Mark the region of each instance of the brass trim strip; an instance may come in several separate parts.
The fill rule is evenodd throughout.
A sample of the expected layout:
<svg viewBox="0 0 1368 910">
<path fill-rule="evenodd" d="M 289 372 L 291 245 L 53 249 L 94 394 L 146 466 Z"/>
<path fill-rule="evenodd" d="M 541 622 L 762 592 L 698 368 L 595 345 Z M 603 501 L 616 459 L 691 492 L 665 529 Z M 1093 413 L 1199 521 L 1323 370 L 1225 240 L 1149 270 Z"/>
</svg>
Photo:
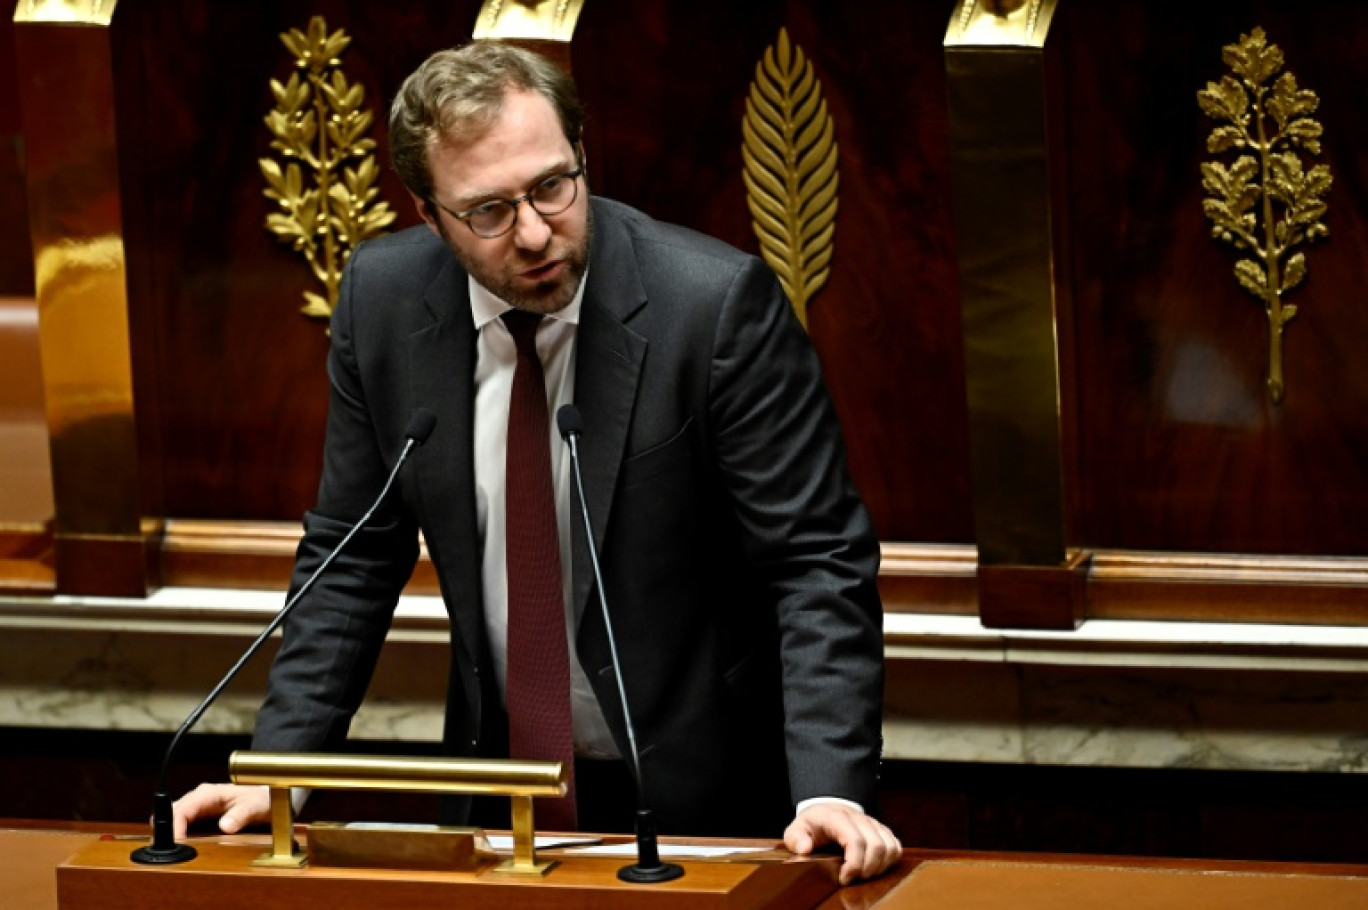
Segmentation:
<svg viewBox="0 0 1368 910">
<path fill-rule="evenodd" d="M 545 2 L 532 3 L 522 2 L 505 3 L 505 0 L 484 0 L 477 17 L 472 37 L 476 39 L 517 39 L 570 42 L 586 0 L 558 0 L 553 4 Z"/>
<path fill-rule="evenodd" d="M 13 21 L 19 23 L 71 24 L 107 26 L 111 24 L 117 0 L 20 0 L 15 10 Z"/>
<path fill-rule="evenodd" d="M 957 46 L 1041 48 L 1044 44 L 1059 0 L 961 0 L 952 15 L 944 42 L 946 47 Z"/>
<path fill-rule="evenodd" d="M 17 74 L 25 143 L 45 405 L 51 450 L 57 588 L 61 593 L 141 596 L 158 583 L 156 528 L 145 521 L 144 474 L 134 410 L 132 356 L 111 39 L 109 28 L 53 28 L 51 22 L 108 25 L 114 3 L 27 3 L 16 11 Z"/>
<path fill-rule="evenodd" d="M 1051 209 L 1050 159 L 1047 139 L 1044 43 L 1046 19 L 1043 13 L 1031 46 L 993 47 L 960 45 L 954 23 L 946 37 L 946 68 L 967 393 L 971 441 L 971 467 L 976 535 L 980 561 L 987 566 L 1062 567 L 1066 558 L 1059 346 L 1055 310 L 1057 297 L 1067 299 L 1059 287 Z"/>
</svg>

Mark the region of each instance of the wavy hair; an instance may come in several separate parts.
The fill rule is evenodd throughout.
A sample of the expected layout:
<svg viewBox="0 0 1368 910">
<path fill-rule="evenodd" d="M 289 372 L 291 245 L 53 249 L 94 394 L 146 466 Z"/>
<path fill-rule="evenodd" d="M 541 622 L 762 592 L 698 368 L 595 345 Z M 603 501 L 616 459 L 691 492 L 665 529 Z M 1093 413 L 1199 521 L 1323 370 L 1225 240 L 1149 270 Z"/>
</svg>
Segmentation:
<svg viewBox="0 0 1368 910">
<path fill-rule="evenodd" d="M 572 147 L 580 141 L 584 114 L 573 79 L 566 72 L 546 58 L 525 49 L 492 41 L 475 41 L 461 47 L 436 52 L 405 80 L 390 109 L 389 140 L 392 165 L 407 188 L 422 200 L 432 201 L 433 184 L 427 153 L 433 139 L 440 136 L 465 141 L 476 138 L 492 124 L 500 112 L 505 94 L 510 88 L 538 92 L 550 102 Z"/>
</svg>

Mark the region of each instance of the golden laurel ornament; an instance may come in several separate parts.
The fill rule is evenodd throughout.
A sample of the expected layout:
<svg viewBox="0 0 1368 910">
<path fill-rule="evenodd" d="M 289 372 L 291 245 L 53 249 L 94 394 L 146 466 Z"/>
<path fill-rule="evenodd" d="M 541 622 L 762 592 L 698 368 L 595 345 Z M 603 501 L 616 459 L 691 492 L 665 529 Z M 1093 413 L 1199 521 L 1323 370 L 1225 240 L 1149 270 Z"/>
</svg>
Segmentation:
<svg viewBox="0 0 1368 910">
<path fill-rule="evenodd" d="M 838 206 L 838 153 L 833 124 L 812 65 L 781 28 L 777 43 L 766 50 L 750 88 L 743 125 L 744 178 L 753 226 L 765 261 L 776 273 L 800 321 L 806 326 L 808 304 L 828 279 L 834 248 L 835 219 Z"/>
<path fill-rule="evenodd" d="M 362 109 L 364 90 L 359 84 L 350 84 L 341 69 L 339 57 L 352 40 L 343 30 L 330 33 L 322 16 L 311 18 L 307 33 L 294 29 L 280 35 L 280 40 L 295 59 L 296 70 L 283 85 L 275 79 L 269 84 L 277 105 L 264 120 L 273 137 L 271 145 L 282 161 L 264 157 L 258 161 L 267 185 L 264 194 L 282 210 L 267 215 L 266 228 L 305 257 L 325 293 L 305 292 L 304 315 L 327 320 L 333 313 L 344 266 L 352 250 L 363 241 L 383 233 L 396 217 L 375 186 L 380 171 L 372 153 L 377 143 L 367 135 L 374 120 L 371 111 Z M 306 168 L 311 182 L 305 186 Z"/>
<path fill-rule="evenodd" d="M 1218 160 L 1200 165 L 1207 197 L 1202 206 L 1213 225 L 1212 236 L 1251 254 L 1235 263 L 1234 272 L 1240 286 L 1263 303 L 1270 326 L 1268 389 L 1274 403 L 1281 403 L 1285 389 L 1282 358 L 1282 334 L 1287 323 L 1297 314 L 1297 306 L 1284 303 L 1284 297 L 1307 278 L 1306 253 L 1296 248 L 1329 234 L 1323 219 L 1328 208 L 1324 198 L 1333 180 L 1327 164 L 1305 165 L 1299 154 L 1320 155 L 1323 126 L 1310 116 L 1320 104 L 1316 93 L 1300 88 L 1292 72 L 1282 72 L 1285 57 L 1279 48 L 1268 43 L 1264 31 L 1258 27 L 1223 49 L 1222 59 L 1233 72 L 1197 93 L 1202 112 L 1220 123 L 1209 135 L 1206 146 L 1212 154 L 1239 153 L 1229 165 Z"/>
</svg>

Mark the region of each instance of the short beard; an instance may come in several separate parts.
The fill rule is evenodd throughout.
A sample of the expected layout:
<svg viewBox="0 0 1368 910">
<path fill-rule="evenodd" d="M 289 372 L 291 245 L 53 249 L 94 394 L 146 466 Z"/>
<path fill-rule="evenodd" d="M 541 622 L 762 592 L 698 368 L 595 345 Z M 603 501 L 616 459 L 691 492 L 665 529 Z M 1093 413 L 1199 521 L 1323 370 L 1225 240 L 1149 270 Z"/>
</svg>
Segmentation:
<svg viewBox="0 0 1368 910">
<path fill-rule="evenodd" d="M 594 234 L 594 222 L 592 206 L 586 208 L 586 227 L 582 244 L 567 251 L 567 278 L 559 284 L 550 282 L 538 287 L 531 292 L 519 291 L 501 276 L 489 274 L 477 264 L 468 260 L 459 247 L 452 243 L 443 220 L 436 220 L 440 235 L 457 260 L 474 280 L 501 300 L 516 308 L 545 315 L 560 312 L 574 300 L 586 272 Z"/>
</svg>

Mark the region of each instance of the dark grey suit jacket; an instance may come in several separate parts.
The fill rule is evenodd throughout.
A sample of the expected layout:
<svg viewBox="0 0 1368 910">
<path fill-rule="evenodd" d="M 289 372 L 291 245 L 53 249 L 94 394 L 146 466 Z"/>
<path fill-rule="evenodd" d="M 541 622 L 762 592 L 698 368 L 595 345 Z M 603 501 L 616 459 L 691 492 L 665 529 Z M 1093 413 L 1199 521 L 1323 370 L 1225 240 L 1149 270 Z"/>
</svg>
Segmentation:
<svg viewBox="0 0 1368 910">
<path fill-rule="evenodd" d="M 872 805 L 879 753 L 882 682 L 881 610 L 876 590 L 878 543 L 846 469 L 842 439 L 811 347 L 767 266 L 723 243 L 648 218 L 627 206 L 595 198 L 589 274 L 578 333 L 575 398 L 586 424 L 581 444 L 584 480 L 651 799 L 664 832 L 778 833 L 802 798 L 833 795 Z M 507 741 L 484 629 L 472 463 L 474 332 L 465 273 L 442 243 L 422 226 L 365 244 L 350 259 L 332 326 L 331 397 L 324 467 L 317 505 L 307 516 L 294 581 L 300 585 L 372 501 L 401 448 L 405 426 L 417 407 L 437 414 L 436 430 L 403 473 L 400 488 L 290 617 L 253 746 L 285 751 L 336 748 L 364 694 L 395 605 L 417 557 L 416 531 L 423 529 L 453 628 L 445 745 L 452 755 L 498 755 Z M 582 524 L 576 520 L 572 559 L 578 654 L 624 756 L 628 750 Z"/>
</svg>

